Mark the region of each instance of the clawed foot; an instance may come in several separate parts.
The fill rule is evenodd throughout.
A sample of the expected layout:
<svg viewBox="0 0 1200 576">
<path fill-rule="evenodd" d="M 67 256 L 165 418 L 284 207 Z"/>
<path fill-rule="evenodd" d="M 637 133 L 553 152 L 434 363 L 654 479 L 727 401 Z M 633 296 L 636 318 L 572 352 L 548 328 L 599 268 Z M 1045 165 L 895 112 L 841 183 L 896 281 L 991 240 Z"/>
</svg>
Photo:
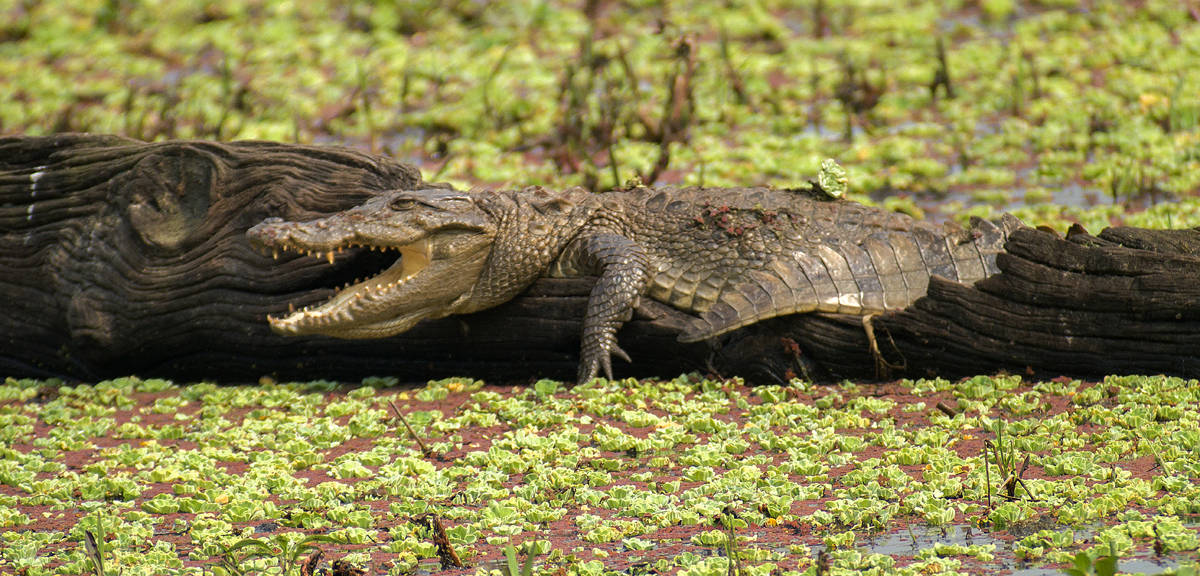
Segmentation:
<svg viewBox="0 0 1200 576">
<path fill-rule="evenodd" d="M 577 379 L 577 384 L 584 384 L 596 377 L 601 370 L 606 378 L 611 380 L 613 378 L 611 357 L 615 356 L 627 362 L 631 362 L 629 355 L 617 345 L 615 336 L 592 339 L 585 338 L 582 349 L 581 358 Z"/>
</svg>

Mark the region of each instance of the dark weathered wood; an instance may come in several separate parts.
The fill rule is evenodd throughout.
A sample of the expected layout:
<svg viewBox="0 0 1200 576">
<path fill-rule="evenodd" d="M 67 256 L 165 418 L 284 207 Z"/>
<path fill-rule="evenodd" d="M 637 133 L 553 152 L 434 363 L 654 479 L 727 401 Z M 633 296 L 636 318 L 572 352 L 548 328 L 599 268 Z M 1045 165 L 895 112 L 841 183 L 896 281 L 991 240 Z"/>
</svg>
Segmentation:
<svg viewBox="0 0 1200 576">
<path fill-rule="evenodd" d="M 1012 236 L 998 262 L 1002 273 L 970 287 L 939 281 L 931 285 L 929 297 L 910 309 L 883 320 L 882 325 L 895 337 L 907 357 L 930 363 L 939 347 L 925 343 L 940 340 L 958 357 L 953 361 L 966 372 L 975 366 L 1052 374 L 1165 373 L 1200 376 L 1200 259 L 1193 247 L 1200 246 L 1200 230 L 1157 231 L 1128 229 L 1106 230 L 1095 243 L 1077 229 L 1065 239 L 1047 231 L 1024 229 Z M 1123 245 L 1156 247 L 1153 251 Z"/>
<path fill-rule="evenodd" d="M 194 369 L 196 375 L 249 374 L 248 368 L 230 369 L 230 363 L 261 361 L 266 370 L 287 357 L 287 346 L 260 325 L 265 314 L 317 285 L 326 274 L 315 263 L 290 260 L 277 265 L 249 248 L 243 231 L 270 214 L 309 217 L 354 205 L 374 191 L 415 185 L 421 178 L 414 168 L 352 151 L 257 142 L 218 144 L 203 142 L 144 143 L 110 136 L 63 135 L 45 138 L 0 138 L 0 298 L 7 308 L 0 318 L 0 373 L 64 375 L 90 379 L 125 372 L 171 372 L 171 365 Z"/>
<path fill-rule="evenodd" d="M 339 259 L 334 266 L 309 258 L 285 257 L 275 261 L 250 249 L 243 232 L 267 216 L 302 219 L 347 208 L 378 191 L 419 185 L 418 171 L 390 160 L 341 149 L 264 143 L 142 142 L 108 136 L 64 135 L 0 139 L 0 324 L 0 375 L 94 379 L 127 374 L 245 382 L 269 373 L 287 379 L 355 379 L 370 375 L 392 375 L 407 381 L 461 374 L 502 381 L 573 376 L 577 360 L 578 333 L 592 279 L 542 279 L 515 302 L 477 314 L 428 322 L 396 338 L 366 341 L 281 337 L 269 332 L 264 316 L 327 298 L 333 287 L 373 269 L 370 254 Z M 891 375 L 965 375 L 1003 369 L 1044 375 L 1161 372 L 1200 377 L 1200 230 L 1158 231 L 1118 228 L 1093 236 L 1076 229 L 1066 238 L 1031 229 L 1015 233 L 999 262 L 1002 272 L 972 288 L 934 278 L 928 297 L 902 312 L 872 320 L 885 360 L 904 367 Z M 817 377 L 870 377 L 876 371 L 859 318 L 811 315 L 772 319 L 708 342 L 683 345 L 674 338 L 684 319 L 681 313 L 650 300 L 619 336 L 636 363 L 618 363 L 618 374 L 670 377 L 693 369 L 767 382 L 805 373 Z"/>
</svg>

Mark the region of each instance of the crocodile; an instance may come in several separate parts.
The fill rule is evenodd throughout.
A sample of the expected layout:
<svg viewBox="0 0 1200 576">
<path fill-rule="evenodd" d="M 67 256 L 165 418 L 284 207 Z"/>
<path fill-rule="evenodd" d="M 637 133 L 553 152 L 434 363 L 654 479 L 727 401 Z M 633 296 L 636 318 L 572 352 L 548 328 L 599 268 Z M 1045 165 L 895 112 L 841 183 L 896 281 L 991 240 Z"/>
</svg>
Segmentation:
<svg viewBox="0 0 1200 576">
<path fill-rule="evenodd" d="M 318 334 L 346 338 L 379 338 L 406 331 L 422 320 L 483 310 L 513 299 L 539 277 L 597 276 L 583 320 L 578 380 L 582 383 L 600 374 L 612 377 L 612 356 L 631 361 L 617 343 L 617 332 L 645 296 L 691 314 L 678 339 L 687 342 L 708 339 L 767 318 L 807 312 L 870 316 L 906 307 L 925 294 L 931 275 L 970 284 L 997 272 L 996 259 L 1009 233 L 1023 224 L 1012 215 L 995 222 L 974 218 L 968 228 L 935 225 L 903 214 L 821 195 L 819 191 L 764 188 L 637 188 L 596 193 L 577 188 L 560 191 L 532 187 L 516 190 L 457 190 L 439 188 L 381 193 L 355 208 L 303 223 L 270 218 L 247 231 L 253 245 L 275 253 L 291 250 L 333 261 L 344 249 L 384 250 L 400 257 L 375 276 L 345 287 L 323 304 L 268 319 L 274 332 L 287 335 Z"/>
</svg>

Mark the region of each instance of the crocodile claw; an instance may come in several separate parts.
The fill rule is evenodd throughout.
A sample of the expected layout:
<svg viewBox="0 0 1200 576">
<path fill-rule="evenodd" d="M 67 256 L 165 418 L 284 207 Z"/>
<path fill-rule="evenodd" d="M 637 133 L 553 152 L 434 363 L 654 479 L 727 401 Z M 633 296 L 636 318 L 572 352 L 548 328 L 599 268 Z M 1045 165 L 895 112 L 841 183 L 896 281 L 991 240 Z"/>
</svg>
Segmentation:
<svg viewBox="0 0 1200 576">
<path fill-rule="evenodd" d="M 576 381 L 577 385 L 586 383 L 597 377 L 602 370 L 606 379 L 613 380 L 611 356 L 615 356 L 627 362 L 632 362 L 630 356 L 616 344 L 615 337 L 605 344 L 597 344 L 591 347 L 585 344 Z"/>
<path fill-rule="evenodd" d="M 610 349 L 610 354 L 615 355 L 623 360 L 628 363 L 632 363 L 630 356 L 622 349 L 614 343 L 611 350 Z M 606 376 L 611 379 L 611 373 Z"/>
</svg>

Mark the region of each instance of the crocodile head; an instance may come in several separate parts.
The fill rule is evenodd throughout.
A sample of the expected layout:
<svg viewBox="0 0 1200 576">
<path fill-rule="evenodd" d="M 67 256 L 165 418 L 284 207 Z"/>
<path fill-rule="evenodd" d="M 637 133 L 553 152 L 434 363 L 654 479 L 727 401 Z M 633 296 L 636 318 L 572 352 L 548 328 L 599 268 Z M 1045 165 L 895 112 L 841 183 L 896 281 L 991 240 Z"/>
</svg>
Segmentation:
<svg viewBox="0 0 1200 576">
<path fill-rule="evenodd" d="M 442 189 L 385 192 L 357 207 L 320 219 L 304 222 L 288 222 L 272 217 L 247 231 L 252 243 L 278 256 L 280 250 L 294 250 L 335 261 L 334 254 L 347 250 L 380 250 L 397 255 L 395 262 L 371 278 L 346 286 L 324 304 L 268 319 L 275 332 L 287 335 L 320 334 L 344 338 L 380 338 L 403 332 L 422 320 L 454 314 L 470 300 L 470 294 L 484 267 L 497 230 L 491 217 L 470 194 Z"/>
</svg>

